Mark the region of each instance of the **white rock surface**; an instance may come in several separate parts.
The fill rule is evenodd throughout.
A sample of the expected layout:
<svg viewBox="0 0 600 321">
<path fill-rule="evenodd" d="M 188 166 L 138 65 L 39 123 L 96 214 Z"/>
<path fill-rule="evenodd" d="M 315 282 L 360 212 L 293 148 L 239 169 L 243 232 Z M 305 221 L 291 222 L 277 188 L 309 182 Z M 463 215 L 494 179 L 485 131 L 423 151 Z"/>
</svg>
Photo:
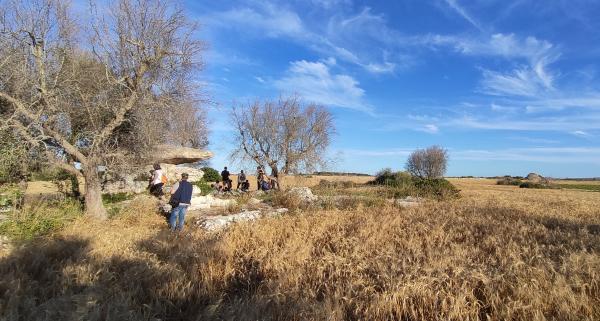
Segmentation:
<svg viewBox="0 0 600 321">
<path fill-rule="evenodd" d="M 395 204 L 398 206 L 406 208 L 409 207 L 414 207 L 419 206 L 420 202 L 420 199 L 411 196 L 407 196 L 406 198 L 400 199 L 395 200 Z"/>
<path fill-rule="evenodd" d="M 286 208 L 280 208 L 263 214 L 260 210 L 250 211 L 245 211 L 237 214 L 217 216 L 212 216 L 204 217 L 198 220 L 196 224 L 205 229 L 211 231 L 215 231 L 220 230 L 225 228 L 229 225 L 235 222 L 251 221 L 256 220 L 264 216 L 267 217 L 279 216 L 287 212 L 289 210 Z"/>
<path fill-rule="evenodd" d="M 318 200 L 318 197 L 314 195 L 310 189 L 311 188 L 305 187 L 295 187 L 290 189 L 285 193 L 296 196 L 301 199 L 301 201 L 308 203 L 310 203 L 314 202 Z"/>
<path fill-rule="evenodd" d="M 237 204 L 236 200 L 230 199 L 223 199 L 215 198 L 214 196 L 210 195 L 203 196 L 199 195 L 194 195 L 191 200 L 191 205 L 188 210 L 194 210 L 207 209 L 215 207 L 224 207 L 233 206 Z"/>
</svg>

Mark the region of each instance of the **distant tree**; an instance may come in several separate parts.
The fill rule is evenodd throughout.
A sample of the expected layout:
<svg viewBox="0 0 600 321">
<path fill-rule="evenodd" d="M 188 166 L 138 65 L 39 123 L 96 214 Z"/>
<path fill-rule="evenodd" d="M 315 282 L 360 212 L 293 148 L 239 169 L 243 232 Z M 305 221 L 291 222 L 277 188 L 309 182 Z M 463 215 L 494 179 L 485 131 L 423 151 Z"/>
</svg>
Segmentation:
<svg viewBox="0 0 600 321">
<path fill-rule="evenodd" d="M 271 170 L 272 175 L 296 173 L 301 171 L 310 172 L 324 164 L 326 159 L 325 152 L 331 141 L 331 137 L 335 130 L 331 113 L 325 107 L 315 104 L 303 105 L 298 97 L 293 96 L 273 101 L 257 101 L 248 105 L 235 106 L 231 115 L 236 130 L 235 135 L 236 148 L 230 155 L 232 160 L 250 161 L 262 166 L 268 166 Z"/>
<path fill-rule="evenodd" d="M 42 148 L 46 153 L 46 159 L 56 166 L 85 178 L 85 196 L 86 214 L 101 219 L 106 218 L 106 211 L 102 203 L 100 179 L 97 172 L 99 166 L 136 163 L 157 144 L 203 145 L 205 132 L 202 115 L 195 111 L 197 85 L 192 79 L 200 66 L 198 56 L 204 45 L 194 38 L 195 25 L 188 22 L 182 10 L 163 0 L 116 0 L 101 11 L 91 2 L 92 19 L 79 24 L 76 19 L 72 19 L 68 1 L 52 0 L 7 0 L 0 3 L 0 129 L 11 131 L 28 148 Z M 81 171 L 74 166 L 75 161 L 81 164 Z"/>
<path fill-rule="evenodd" d="M 432 146 L 425 149 L 418 149 L 409 155 L 405 168 L 412 175 L 424 179 L 440 178 L 444 176 L 447 170 L 448 154 L 446 149 L 438 146 Z"/>
</svg>

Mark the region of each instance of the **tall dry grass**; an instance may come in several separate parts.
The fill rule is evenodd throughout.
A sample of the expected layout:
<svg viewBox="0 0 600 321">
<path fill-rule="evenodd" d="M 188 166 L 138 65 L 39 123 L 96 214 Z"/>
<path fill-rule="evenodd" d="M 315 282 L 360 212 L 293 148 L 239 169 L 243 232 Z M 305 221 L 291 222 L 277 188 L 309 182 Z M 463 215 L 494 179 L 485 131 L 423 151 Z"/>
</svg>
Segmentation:
<svg viewBox="0 0 600 321">
<path fill-rule="evenodd" d="M 128 213 L 107 223 L 79 221 L 54 237 L 26 244 L 4 255 L 0 262 L 0 316 L 5 320 L 299 320 L 600 320 L 600 216 L 597 199 L 584 192 L 526 190 L 467 181 L 455 183 L 464 191 L 462 199 L 445 202 L 428 202 L 418 208 L 402 209 L 385 205 L 347 210 L 318 210 L 237 225 L 222 233 L 210 234 L 188 228 L 188 232 L 176 237 L 166 231 L 164 219 L 151 213 L 152 203 L 137 199 Z"/>
</svg>

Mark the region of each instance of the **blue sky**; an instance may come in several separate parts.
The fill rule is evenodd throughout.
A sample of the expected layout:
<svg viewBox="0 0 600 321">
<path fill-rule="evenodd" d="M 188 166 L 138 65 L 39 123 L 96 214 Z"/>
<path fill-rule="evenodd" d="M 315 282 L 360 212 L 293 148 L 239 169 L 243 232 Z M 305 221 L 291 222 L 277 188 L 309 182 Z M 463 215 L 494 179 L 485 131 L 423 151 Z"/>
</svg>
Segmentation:
<svg viewBox="0 0 600 321">
<path fill-rule="evenodd" d="M 228 156 L 232 146 L 231 129 L 227 114 L 233 104 L 297 93 L 307 102 L 316 102 L 328 107 L 334 116 L 337 130 L 329 155 L 333 160 L 329 170 L 373 173 L 385 167 L 402 170 L 407 154 L 413 150 L 437 144 L 449 149 L 450 159 L 448 175 L 524 175 L 533 171 L 556 177 L 583 177 L 600 176 L 600 21 L 600 1 L 585 0 L 525 1 L 483 0 L 379 1 L 331 0 L 272 1 L 187 1 L 185 6 L 190 16 L 201 24 L 200 37 L 210 45 L 204 56 L 205 68 L 199 77 L 209 98 L 214 102 L 209 108 L 211 149 L 216 155 L 211 164 L 218 168 L 230 163 Z"/>
</svg>

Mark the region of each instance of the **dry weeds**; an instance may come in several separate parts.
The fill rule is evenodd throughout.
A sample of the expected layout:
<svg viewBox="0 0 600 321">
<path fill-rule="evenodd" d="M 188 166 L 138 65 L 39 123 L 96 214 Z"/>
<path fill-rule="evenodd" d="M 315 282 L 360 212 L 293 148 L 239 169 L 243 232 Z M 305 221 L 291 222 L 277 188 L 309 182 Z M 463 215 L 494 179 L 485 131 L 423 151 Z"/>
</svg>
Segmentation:
<svg viewBox="0 0 600 321">
<path fill-rule="evenodd" d="M 462 199 L 446 202 L 429 202 L 418 208 L 400 209 L 385 205 L 375 208 L 359 207 L 353 210 L 320 210 L 236 225 L 218 235 L 190 229 L 177 237 L 167 232 L 163 218 L 150 213 L 148 202 L 134 202 L 130 213 L 107 223 L 98 223 L 81 220 L 53 237 L 26 244 L 4 255 L 0 262 L 0 314 L 4 320 L 158 320 L 204 320 L 208 319 L 267 320 L 600 320 L 600 198 L 597 193 L 554 190 L 526 190 L 482 180 L 452 180 L 462 191 Z"/>
</svg>

